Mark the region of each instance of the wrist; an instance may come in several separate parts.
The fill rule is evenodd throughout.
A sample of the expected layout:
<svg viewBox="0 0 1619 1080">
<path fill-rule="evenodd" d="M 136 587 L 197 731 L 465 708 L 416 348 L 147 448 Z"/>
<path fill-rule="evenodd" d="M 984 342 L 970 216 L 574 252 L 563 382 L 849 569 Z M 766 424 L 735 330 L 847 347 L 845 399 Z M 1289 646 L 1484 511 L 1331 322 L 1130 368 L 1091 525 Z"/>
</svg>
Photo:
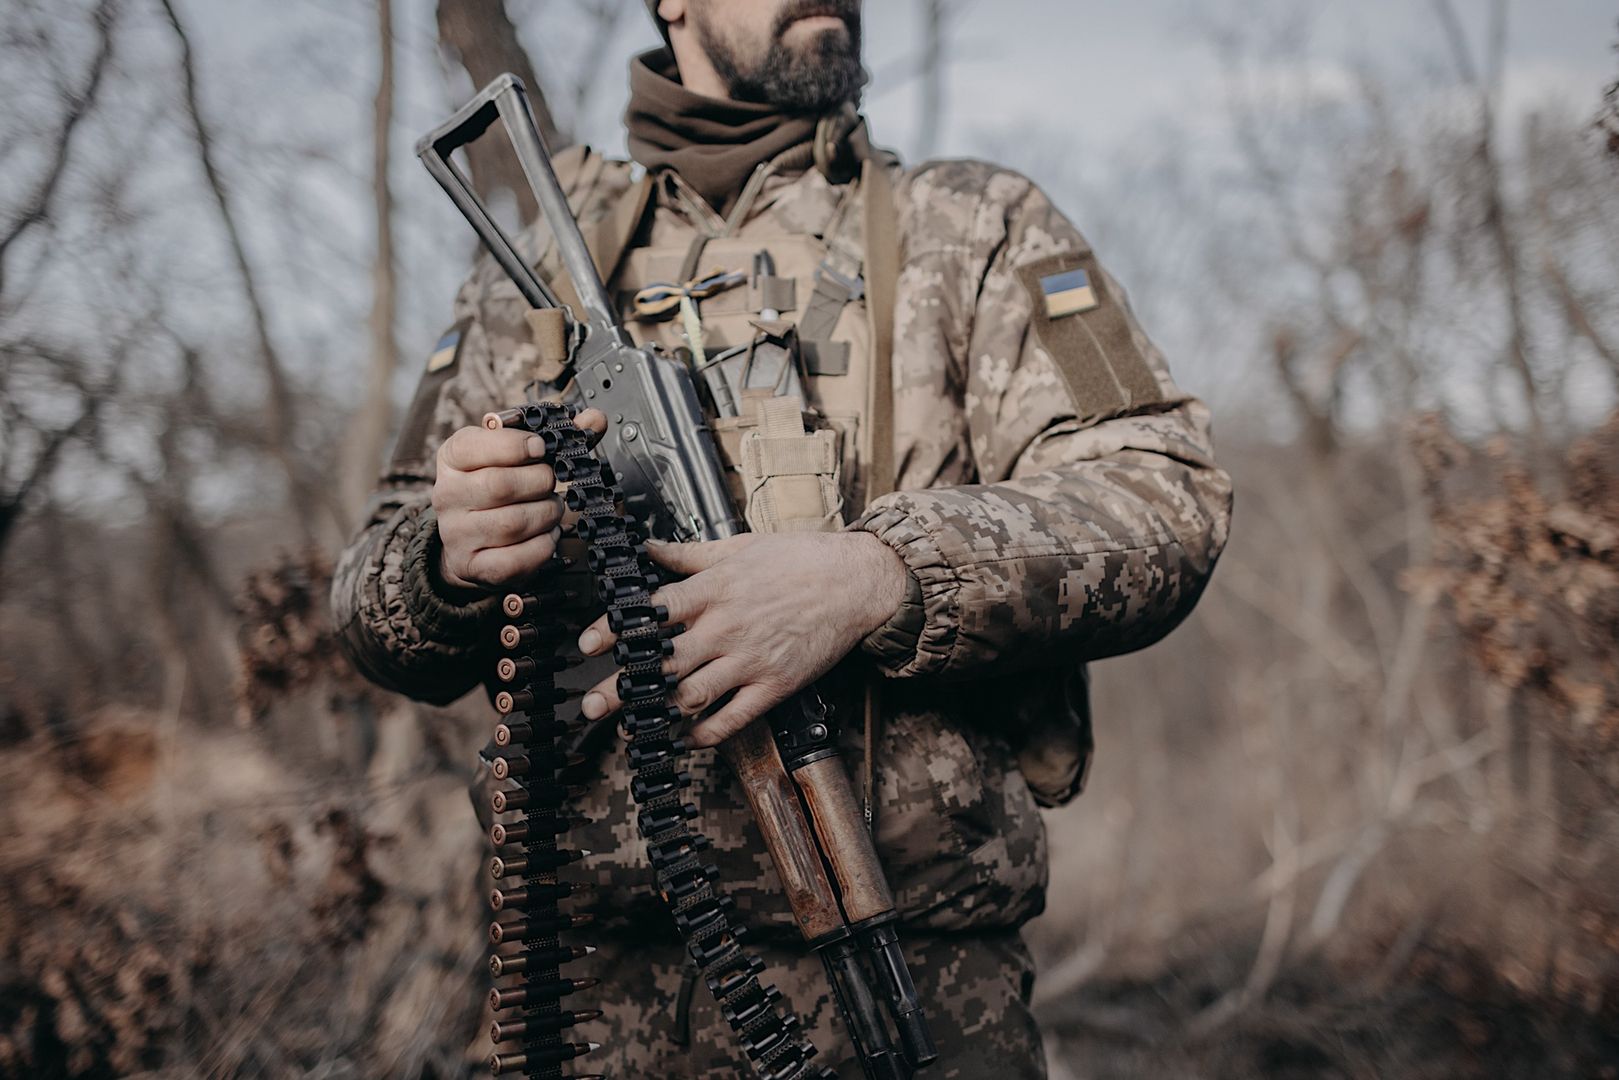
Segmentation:
<svg viewBox="0 0 1619 1080">
<path fill-rule="evenodd" d="M 435 592 L 448 599 L 463 603 L 483 595 L 485 591 L 470 583 L 463 582 L 449 571 L 447 564 L 447 556 L 443 548 L 442 541 L 436 541 L 433 546 L 437 554 L 429 560 L 428 571 L 429 583 Z"/>
<path fill-rule="evenodd" d="M 414 529 L 404 553 L 402 591 L 405 612 L 424 638 L 446 642 L 466 640 L 480 632 L 487 618 L 494 610 L 494 598 L 483 591 L 458 589 L 441 580 L 439 570 L 442 546 L 438 535 L 436 515 L 429 509 L 413 522 Z"/>
<path fill-rule="evenodd" d="M 869 532 L 850 532 L 843 535 L 849 536 L 860 556 L 860 564 L 865 568 L 864 572 L 850 576 L 858 592 L 856 600 L 860 605 L 862 637 L 882 626 L 894 616 L 908 595 L 910 572 L 900 556 L 885 542 Z"/>
</svg>

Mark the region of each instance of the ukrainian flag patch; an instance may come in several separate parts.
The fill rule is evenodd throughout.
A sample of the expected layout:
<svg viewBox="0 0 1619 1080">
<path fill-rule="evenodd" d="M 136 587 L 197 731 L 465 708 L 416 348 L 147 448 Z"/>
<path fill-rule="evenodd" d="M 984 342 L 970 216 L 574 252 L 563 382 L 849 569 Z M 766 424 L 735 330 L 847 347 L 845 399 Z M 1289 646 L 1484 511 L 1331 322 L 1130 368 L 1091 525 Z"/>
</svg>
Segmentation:
<svg viewBox="0 0 1619 1080">
<path fill-rule="evenodd" d="M 1040 277 L 1039 282 L 1044 298 L 1047 317 L 1052 319 L 1088 311 L 1097 307 L 1099 302 L 1089 276 L 1083 269 L 1077 268 Z"/>
<path fill-rule="evenodd" d="M 435 346 L 428 360 L 427 369 L 429 373 L 438 371 L 454 363 L 462 337 L 462 328 L 458 325 L 446 332 Z"/>
</svg>

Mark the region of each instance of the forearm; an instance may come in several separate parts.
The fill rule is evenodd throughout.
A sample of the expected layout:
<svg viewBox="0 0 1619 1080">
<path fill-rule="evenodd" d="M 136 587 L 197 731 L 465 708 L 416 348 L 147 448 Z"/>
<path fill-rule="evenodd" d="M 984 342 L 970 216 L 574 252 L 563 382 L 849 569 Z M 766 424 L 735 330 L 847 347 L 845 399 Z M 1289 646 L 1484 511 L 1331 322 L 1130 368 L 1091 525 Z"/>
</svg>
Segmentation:
<svg viewBox="0 0 1619 1080">
<path fill-rule="evenodd" d="M 1224 543 L 1230 504 L 1230 482 L 1208 453 L 1201 406 L 1190 402 L 1161 413 L 1118 418 L 1087 429 L 1055 428 L 1025 454 L 1016 474 L 998 483 L 894 493 L 879 500 L 852 525 L 880 537 L 902 558 L 916 583 L 892 619 L 862 643 L 865 650 L 889 676 L 981 674 L 1100 658 L 1141 648 L 1168 634 L 1195 605 Z"/>
<path fill-rule="evenodd" d="M 366 527 L 345 550 L 333 578 L 331 601 L 338 641 L 357 669 L 378 685 L 435 704 L 448 704 L 479 683 L 496 602 L 495 597 L 448 589 L 436 575 L 439 550 L 435 518 L 425 491 L 405 497 L 380 500 Z"/>
</svg>

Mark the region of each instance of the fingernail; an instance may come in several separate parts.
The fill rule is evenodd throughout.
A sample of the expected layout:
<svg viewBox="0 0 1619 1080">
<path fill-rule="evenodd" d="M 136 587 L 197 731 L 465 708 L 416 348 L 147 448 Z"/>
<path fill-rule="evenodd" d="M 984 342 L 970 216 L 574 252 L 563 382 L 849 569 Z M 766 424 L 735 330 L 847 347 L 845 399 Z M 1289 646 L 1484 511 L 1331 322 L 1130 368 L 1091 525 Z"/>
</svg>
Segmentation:
<svg viewBox="0 0 1619 1080">
<path fill-rule="evenodd" d="M 531 436 L 526 440 L 525 447 L 527 453 L 530 457 L 537 458 L 543 457 L 545 453 L 545 443 L 539 436 Z"/>
<path fill-rule="evenodd" d="M 583 715 L 589 719 L 597 719 L 604 715 L 606 710 L 606 700 L 602 695 L 596 692 L 591 692 L 586 694 L 582 701 L 581 708 Z"/>
<path fill-rule="evenodd" d="M 587 655 L 594 655 L 601 646 L 600 634 L 591 628 L 583 633 L 578 642 L 581 652 Z"/>
</svg>

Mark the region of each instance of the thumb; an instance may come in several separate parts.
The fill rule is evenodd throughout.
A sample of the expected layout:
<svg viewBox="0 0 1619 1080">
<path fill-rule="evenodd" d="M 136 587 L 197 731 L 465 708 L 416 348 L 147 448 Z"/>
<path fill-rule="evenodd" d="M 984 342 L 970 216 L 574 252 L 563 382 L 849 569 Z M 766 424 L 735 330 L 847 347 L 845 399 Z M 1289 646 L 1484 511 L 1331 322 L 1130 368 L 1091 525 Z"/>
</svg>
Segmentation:
<svg viewBox="0 0 1619 1080">
<path fill-rule="evenodd" d="M 690 576 L 712 567 L 725 558 L 737 552 L 751 537 L 745 534 L 714 541 L 682 543 L 648 540 L 646 544 L 647 554 L 659 565 L 684 576 Z"/>
</svg>

